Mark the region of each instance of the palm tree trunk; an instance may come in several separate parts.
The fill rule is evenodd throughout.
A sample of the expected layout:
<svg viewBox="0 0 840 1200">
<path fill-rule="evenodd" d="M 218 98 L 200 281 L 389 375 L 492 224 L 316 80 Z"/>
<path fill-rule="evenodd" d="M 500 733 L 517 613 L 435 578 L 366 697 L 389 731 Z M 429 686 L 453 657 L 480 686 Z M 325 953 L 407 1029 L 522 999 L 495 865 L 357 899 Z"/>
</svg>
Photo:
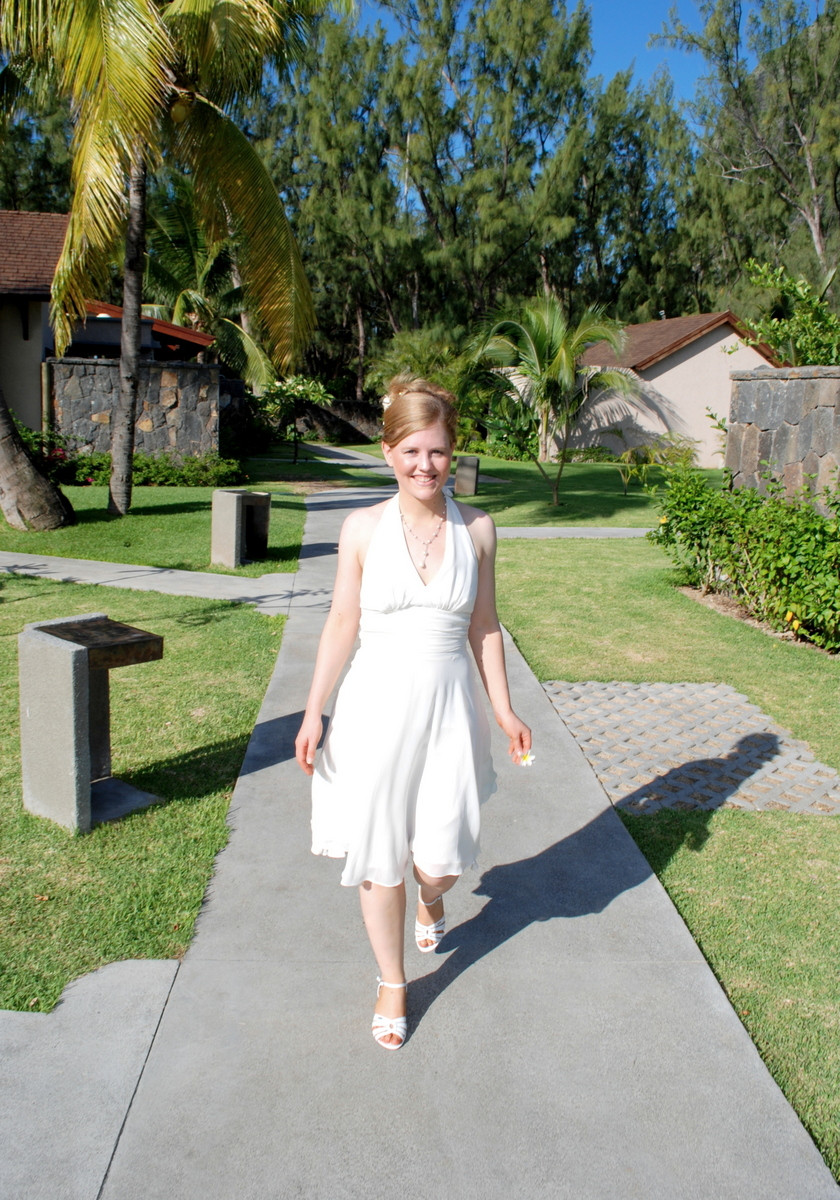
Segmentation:
<svg viewBox="0 0 840 1200">
<path fill-rule="evenodd" d="M 562 445 L 560 446 L 558 460 L 558 468 L 553 483 L 552 492 L 553 506 L 559 506 L 559 488 L 563 472 L 566 462 L 569 442 L 572 429 L 572 420 L 568 416 L 564 424 Z"/>
<path fill-rule="evenodd" d="M 111 470 L 108 511 L 123 516 L 129 511 L 131 501 L 136 410 L 139 384 L 141 333 L 141 312 L 145 246 L 146 171 L 142 158 L 139 154 L 132 164 L 129 179 L 129 208 L 126 238 L 120 359 L 120 386 L 119 397 L 113 413 L 111 429 Z"/>
<path fill-rule="evenodd" d="M 39 473 L 27 454 L 0 388 L 0 507 L 9 525 L 18 530 L 46 531 L 74 524 L 75 514 L 69 501 L 52 483 Z"/>
</svg>

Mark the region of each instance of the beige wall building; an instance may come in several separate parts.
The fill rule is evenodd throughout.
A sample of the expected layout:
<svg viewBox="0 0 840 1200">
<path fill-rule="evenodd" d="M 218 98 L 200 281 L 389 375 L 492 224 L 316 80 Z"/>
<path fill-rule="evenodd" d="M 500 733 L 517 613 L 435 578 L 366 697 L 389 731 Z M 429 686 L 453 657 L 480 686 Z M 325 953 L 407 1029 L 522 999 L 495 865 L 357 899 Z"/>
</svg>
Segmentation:
<svg viewBox="0 0 840 1200">
<path fill-rule="evenodd" d="M 571 445 L 590 446 L 601 443 L 619 451 L 669 433 L 694 441 L 697 465 L 706 468 L 723 466 L 723 437 L 714 427 L 706 410 L 728 420 L 731 394 L 730 371 L 748 371 L 760 366 L 777 365 L 768 351 L 745 344 L 746 327 L 729 311 L 659 320 L 625 327 L 625 345 L 618 357 L 605 345 L 592 347 L 582 358 L 586 365 L 607 367 L 622 366 L 637 376 L 640 386 L 639 395 L 630 398 L 612 391 L 593 396 L 584 409 Z M 621 429 L 623 438 L 607 431 Z"/>
<path fill-rule="evenodd" d="M 69 217 L 63 214 L 54 214 L 0 211 L 0 385 L 8 405 L 18 418 L 32 428 L 40 429 L 42 424 L 41 364 L 53 351 L 53 338 L 48 319 L 51 282 L 64 240 Z"/>
</svg>

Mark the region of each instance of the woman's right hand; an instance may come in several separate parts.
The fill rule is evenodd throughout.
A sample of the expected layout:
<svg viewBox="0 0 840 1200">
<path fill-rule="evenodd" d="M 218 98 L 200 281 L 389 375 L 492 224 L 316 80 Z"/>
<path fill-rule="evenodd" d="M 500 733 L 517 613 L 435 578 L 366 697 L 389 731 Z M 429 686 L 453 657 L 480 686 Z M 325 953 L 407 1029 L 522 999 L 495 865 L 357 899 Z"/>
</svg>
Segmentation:
<svg viewBox="0 0 840 1200">
<path fill-rule="evenodd" d="M 322 723 L 320 714 L 315 717 L 305 716 L 295 741 L 296 761 L 306 775 L 311 776 L 314 772 L 315 755 L 322 731 Z"/>
</svg>

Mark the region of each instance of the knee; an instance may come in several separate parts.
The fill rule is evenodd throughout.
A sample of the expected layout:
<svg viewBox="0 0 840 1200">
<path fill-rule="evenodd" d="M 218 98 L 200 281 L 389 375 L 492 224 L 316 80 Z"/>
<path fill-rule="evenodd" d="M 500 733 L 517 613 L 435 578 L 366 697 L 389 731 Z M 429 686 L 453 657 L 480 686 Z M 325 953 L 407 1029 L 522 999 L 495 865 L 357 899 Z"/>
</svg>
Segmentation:
<svg viewBox="0 0 840 1200">
<path fill-rule="evenodd" d="M 448 890 L 457 882 L 458 876 L 454 875 L 438 877 L 419 870 L 415 865 L 414 871 L 417 881 L 424 884 L 428 887 L 443 892 Z"/>
</svg>

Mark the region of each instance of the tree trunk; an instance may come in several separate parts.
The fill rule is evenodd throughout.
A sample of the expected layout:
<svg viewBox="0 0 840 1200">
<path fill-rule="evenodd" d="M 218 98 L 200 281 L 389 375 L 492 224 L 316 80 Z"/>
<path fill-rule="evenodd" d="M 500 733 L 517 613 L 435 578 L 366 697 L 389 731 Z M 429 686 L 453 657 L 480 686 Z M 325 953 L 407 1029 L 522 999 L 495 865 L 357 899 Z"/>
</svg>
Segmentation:
<svg viewBox="0 0 840 1200">
<path fill-rule="evenodd" d="M 552 501 L 554 506 L 559 506 L 559 489 L 561 480 L 566 462 L 568 450 L 568 445 L 572 428 L 572 421 L 567 417 L 564 425 L 563 438 L 562 444 L 559 451 L 558 468 L 553 482 L 552 491 Z"/>
<path fill-rule="evenodd" d="M 59 489 L 37 471 L 26 452 L 0 388 L 0 507 L 9 525 L 18 530 L 46 531 L 74 524 L 75 516 L 72 506 Z"/>
<path fill-rule="evenodd" d="M 358 360 L 356 386 L 356 399 L 358 403 L 362 403 L 364 399 L 364 382 L 366 359 L 366 334 L 363 309 L 360 303 L 357 303 L 356 310 Z"/>
<path fill-rule="evenodd" d="M 142 158 L 138 156 L 132 164 L 129 180 L 129 211 L 126 238 L 120 360 L 120 386 L 119 397 L 112 416 L 111 433 L 111 472 L 108 511 L 125 516 L 131 503 L 135 425 L 140 365 L 142 287 L 144 270 L 145 234 L 146 170 Z"/>
</svg>

